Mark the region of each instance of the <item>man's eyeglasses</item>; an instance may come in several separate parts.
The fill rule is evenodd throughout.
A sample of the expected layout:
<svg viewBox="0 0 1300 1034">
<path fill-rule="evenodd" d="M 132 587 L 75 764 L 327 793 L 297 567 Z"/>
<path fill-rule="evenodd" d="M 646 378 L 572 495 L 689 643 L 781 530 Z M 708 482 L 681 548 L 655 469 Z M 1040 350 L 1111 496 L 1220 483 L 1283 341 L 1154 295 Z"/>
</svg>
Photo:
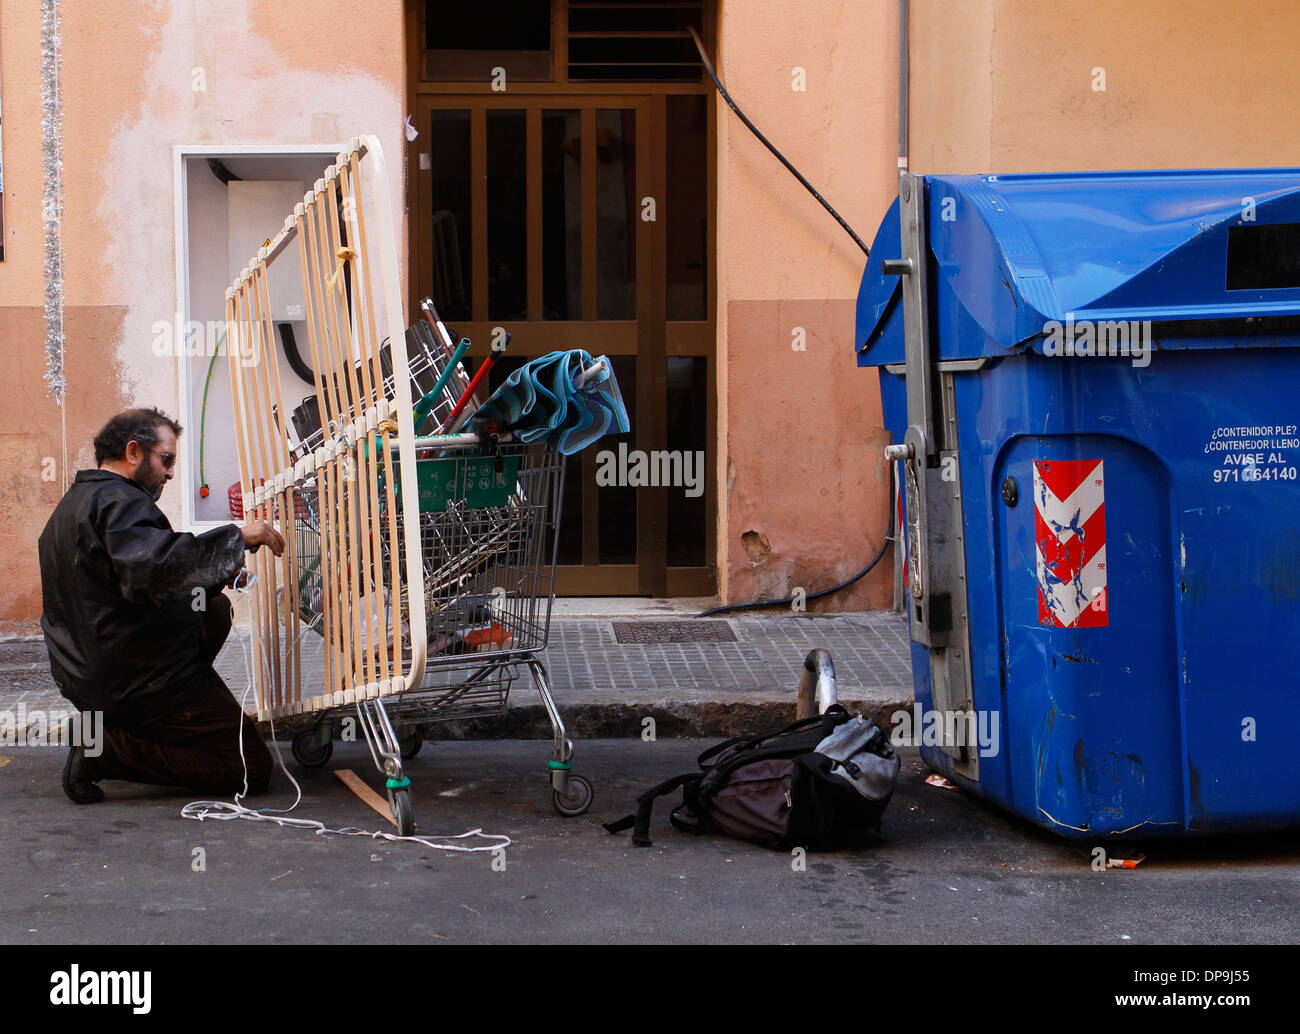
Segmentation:
<svg viewBox="0 0 1300 1034">
<path fill-rule="evenodd" d="M 160 455 L 160 459 L 164 468 L 169 470 L 173 467 L 176 460 L 176 454 L 171 452 L 164 452 Z"/>
</svg>

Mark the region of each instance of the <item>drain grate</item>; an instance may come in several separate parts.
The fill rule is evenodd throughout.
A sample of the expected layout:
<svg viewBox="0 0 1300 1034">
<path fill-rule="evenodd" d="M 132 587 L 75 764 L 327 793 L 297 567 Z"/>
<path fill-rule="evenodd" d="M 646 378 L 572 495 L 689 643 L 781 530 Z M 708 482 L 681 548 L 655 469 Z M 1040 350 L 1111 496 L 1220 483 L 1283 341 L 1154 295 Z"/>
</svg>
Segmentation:
<svg viewBox="0 0 1300 1034">
<path fill-rule="evenodd" d="M 679 644 L 721 642 L 738 642 L 730 623 L 724 620 L 707 620 L 673 621 L 654 620 L 650 621 L 617 621 L 611 622 L 616 642 L 623 644 Z"/>
</svg>

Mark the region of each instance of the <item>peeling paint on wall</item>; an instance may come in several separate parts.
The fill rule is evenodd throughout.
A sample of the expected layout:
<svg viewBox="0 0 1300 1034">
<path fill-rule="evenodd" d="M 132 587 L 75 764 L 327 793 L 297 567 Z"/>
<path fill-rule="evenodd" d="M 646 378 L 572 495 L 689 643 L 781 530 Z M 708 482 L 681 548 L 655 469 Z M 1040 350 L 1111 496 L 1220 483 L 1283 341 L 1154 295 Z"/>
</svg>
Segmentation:
<svg viewBox="0 0 1300 1034">
<path fill-rule="evenodd" d="M 197 412 L 188 422 L 178 394 L 177 360 L 152 354 L 154 322 L 174 320 L 178 301 L 169 286 L 176 275 L 172 150 L 175 145 L 265 146 L 268 151 L 312 145 L 331 151 L 358 134 L 376 133 L 386 150 L 396 226 L 403 226 L 401 181 L 404 98 L 401 8 L 395 4 L 387 14 L 354 24 L 348 47 L 362 63 L 376 52 L 392 54 L 390 79 L 340 65 L 327 71 L 318 67 L 317 51 L 338 46 L 331 38 L 347 6 L 334 0 L 321 7 L 296 0 L 277 9 L 301 9 L 294 34 L 268 38 L 256 16 L 260 5 L 247 1 L 218 5 L 168 4 L 150 8 L 142 5 L 130 35 L 147 43 L 147 55 L 104 96 L 79 97 L 78 110 L 102 114 L 96 165 L 92 175 L 93 218 L 82 229 L 82 239 L 99 259 L 77 283 L 95 303 L 125 306 L 122 336 L 114 350 L 126 395 L 137 405 L 157 405 L 197 428 Z M 180 520 L 180 492 L 167 492 L 161 504 L 173 521 Z M 78 12 L 78 41 L 103 17 Z M 192 312 L 212 299 L 189 299 Z M 113 241 L 111 250 L 94 245 L 96 241 Z M 209 423 L 208 434 L 227 433 Z M 217 311 L 224 311 L 224 299 L 216 298 Z"/>
<path fill-rule="evenodd" d="M 766 563 L 771 553 L 771 546 L 766 536 L 752 530 L 743 533 L 741 537 L 742 546 L 749 558 L 751 564 L 758 565 Z"/>
</svg>

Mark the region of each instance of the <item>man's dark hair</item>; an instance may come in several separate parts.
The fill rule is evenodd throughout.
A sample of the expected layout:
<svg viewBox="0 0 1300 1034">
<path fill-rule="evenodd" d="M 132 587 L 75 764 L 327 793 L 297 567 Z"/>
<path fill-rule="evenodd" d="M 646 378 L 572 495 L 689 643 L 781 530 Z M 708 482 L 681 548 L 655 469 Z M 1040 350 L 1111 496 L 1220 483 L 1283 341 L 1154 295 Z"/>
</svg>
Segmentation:
<svg viewBox="0 0 1300 1034">
<path fill-rule="evenodd" d="M 115 460 L 124 458 L 128 443 L 135 440 L 146 453 L 158 442 L 158 427 L 167 425 L 177 437 L 182 433 L 181 425 L 156 408 L 140 408 L 124 411 L 111 418 L 93 439 L 96 465 L 102 465 L 105 460 Z"/>
</svg>

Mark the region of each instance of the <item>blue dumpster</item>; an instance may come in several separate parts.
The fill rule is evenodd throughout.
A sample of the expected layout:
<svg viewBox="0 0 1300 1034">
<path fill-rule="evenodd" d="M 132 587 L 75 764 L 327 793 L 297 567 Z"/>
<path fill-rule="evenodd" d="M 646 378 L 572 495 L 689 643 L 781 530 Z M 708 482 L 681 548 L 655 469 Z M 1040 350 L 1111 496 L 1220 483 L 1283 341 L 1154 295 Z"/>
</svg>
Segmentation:
<svg viewBox="0 0 1300 1034">
<path fill-rule="evenodd" d="M 928 765 L 960 786 L 1064 836 L 1120 838 L 1285 828 L 1300 825 L 1300 780 L 1292 763 L 1300 679 L 1300 169 L 905 177 L 876 238 L 857 301 L 855 346 L 860 365 L 879 367 L 884 417 L 899 475 L 916 706 L 906 725 Z"/>
</svg>

